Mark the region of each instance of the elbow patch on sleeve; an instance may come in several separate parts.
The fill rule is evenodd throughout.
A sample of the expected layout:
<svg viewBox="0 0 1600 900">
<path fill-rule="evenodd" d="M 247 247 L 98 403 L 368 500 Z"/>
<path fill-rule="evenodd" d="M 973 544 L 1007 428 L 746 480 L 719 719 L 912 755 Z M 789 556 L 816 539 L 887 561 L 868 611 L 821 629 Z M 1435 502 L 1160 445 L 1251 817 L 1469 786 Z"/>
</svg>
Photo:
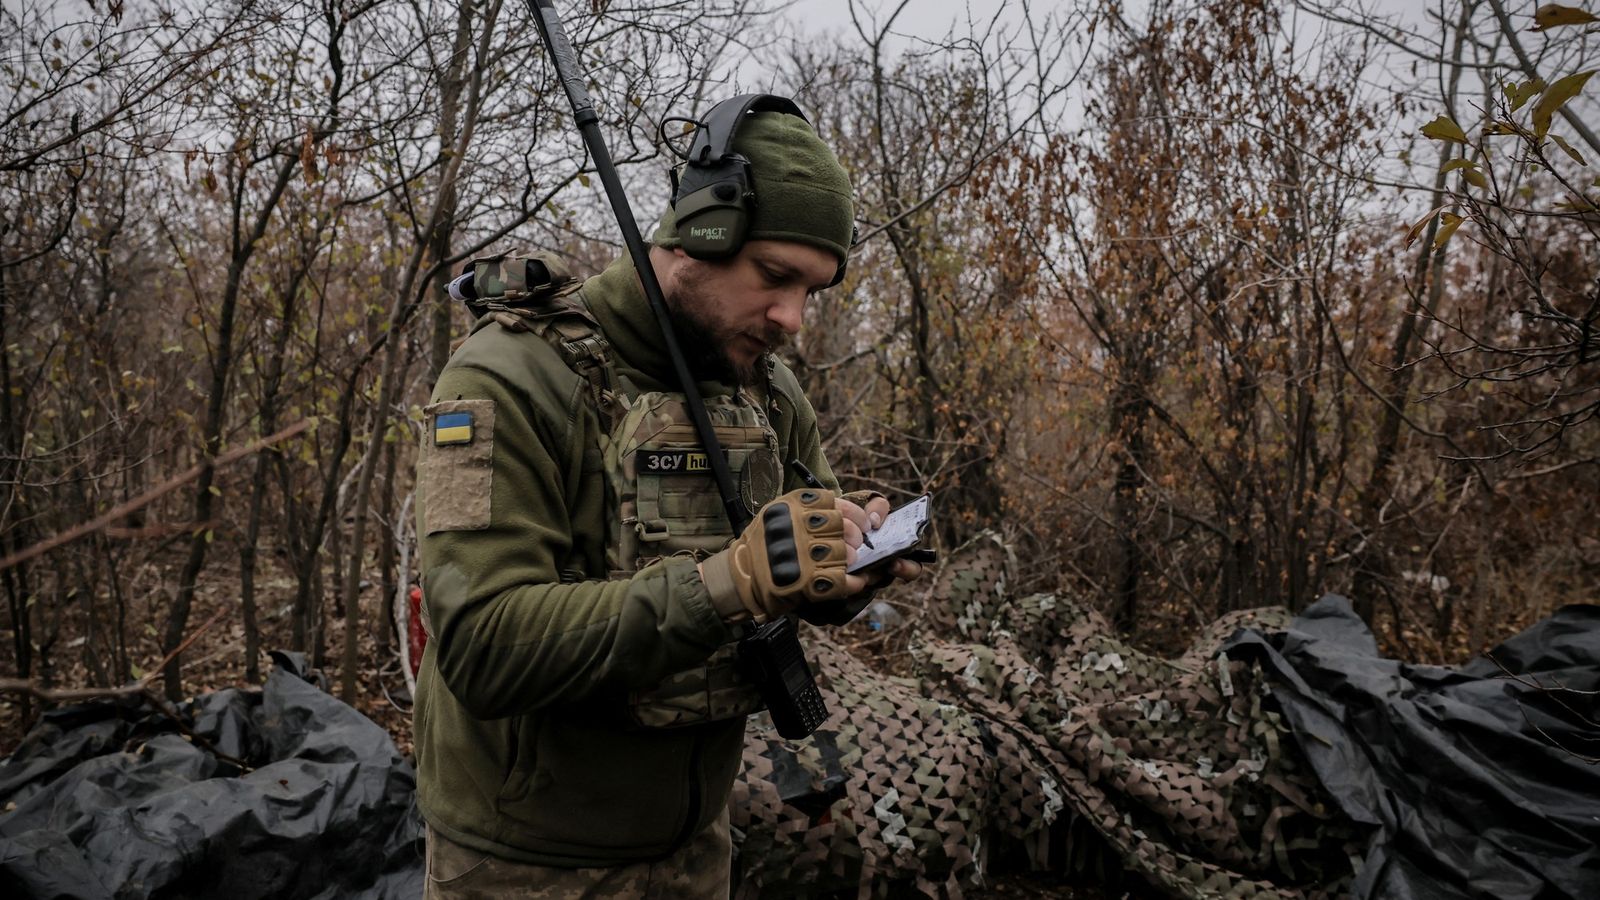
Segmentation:
<svg viewBox="0 0 1600 900">
<path fill-rule="evenodd" d="M 487 529 L 490 524 L 493 477 L 493 453 L 495 402 L 488 399 L 464 399 L 437 402 L 424 409 L 425 431 L 418 464 L 418 483 L 425 534 L 450 531 Z"/>
</svg>

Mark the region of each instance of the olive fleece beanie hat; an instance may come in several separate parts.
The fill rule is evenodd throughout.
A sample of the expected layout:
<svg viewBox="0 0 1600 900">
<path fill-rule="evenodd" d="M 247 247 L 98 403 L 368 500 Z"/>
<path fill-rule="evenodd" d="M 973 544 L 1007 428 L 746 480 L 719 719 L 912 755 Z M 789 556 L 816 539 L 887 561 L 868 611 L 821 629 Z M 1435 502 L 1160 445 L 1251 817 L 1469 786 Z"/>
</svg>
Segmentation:
<svg viewBox="0 0 1600 900">
<path fill-rule="evenodd" d="M 732 149 L 750 160 L 755 201 L 746 240 L 783 240 L 803 243 L 830 251 L 844 263 L 851 243 L 853 220 L 850 178 L 828 146 L 820 139 L 805 120 L 786 113 L 762 112 L 751 115 L 740 125 Z M 653 243 L 666 249 L 680 246 L 674 211 L 669 207 L 654 232 Z"/>
</svg>

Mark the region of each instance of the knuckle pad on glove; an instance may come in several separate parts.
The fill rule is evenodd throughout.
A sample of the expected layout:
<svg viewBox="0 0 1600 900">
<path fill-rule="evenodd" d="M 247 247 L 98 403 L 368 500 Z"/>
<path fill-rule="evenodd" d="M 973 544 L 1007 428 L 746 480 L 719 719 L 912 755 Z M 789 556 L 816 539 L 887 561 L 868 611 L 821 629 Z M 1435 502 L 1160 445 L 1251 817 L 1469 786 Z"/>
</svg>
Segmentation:
<svg viewBox="0 0 1600 900">
<path fill-rule="evenodd" d="M 802 571 L 792 515 L 787 505 L 774 503 L 768 506 L 762 513 L 762 524 L 767 555 L 768 568 L 774 585 L 781 588 L 792 585 L 801 579 Z"/>
</svg>

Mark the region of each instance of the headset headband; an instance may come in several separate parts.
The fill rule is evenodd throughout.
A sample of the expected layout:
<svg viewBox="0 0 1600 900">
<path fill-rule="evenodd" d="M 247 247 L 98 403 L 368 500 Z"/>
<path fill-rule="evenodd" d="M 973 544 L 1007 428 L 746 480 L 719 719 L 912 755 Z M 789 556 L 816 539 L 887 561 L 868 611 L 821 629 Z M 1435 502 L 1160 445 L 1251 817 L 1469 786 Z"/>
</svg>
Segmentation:
<svg viewBox="0 0 1600 900">
<path fill-rule="evenodd" d="M 790 114 L 810 123 L 802 110 L 791 99 L 772 94 L 743 94 L 719 102 L 708 113 L 697 129 L 686 158 L 687 164 L 679 178 L 673 202 L 707 185 L 723 174 L 719 169 L 725 161 L 734 156 L 733 144 L 739 129 L 749 113 L 770 111 Z"/>
<path fill-rule="evenodd" d="M 797 116 L 809 126 L 809 120 L 792 99 L 770 94 L 745 94 L 715 104 L 698 126 L 682 167 L 671 171 L 672 194 L 671 203 L 677 215 L 678 241 L 684 252 L 695 259 L 724 259 L 738 252 L 743 245 L 753 209 L 759 201 L 755 195 L 750 160 L 733 151 L 733 143 L 748 114 L 755 112 L 775 112 Z M 830 285 L 840 283 L 846 271 L 847 260 L 842 260 Z M 857 231 L 852 227 L 851 246 L 855 243 Z"/>
</svg>

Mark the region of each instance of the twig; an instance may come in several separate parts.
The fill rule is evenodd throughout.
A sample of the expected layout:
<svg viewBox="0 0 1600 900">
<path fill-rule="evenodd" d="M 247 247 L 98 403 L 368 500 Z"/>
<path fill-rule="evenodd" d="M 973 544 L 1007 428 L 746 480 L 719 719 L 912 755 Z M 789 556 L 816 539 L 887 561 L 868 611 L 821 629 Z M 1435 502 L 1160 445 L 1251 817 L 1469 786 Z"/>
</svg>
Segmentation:
<svg viewBox="0 0 1600 900">
<path fill-rule="evenodd" d="M 1583 691 L 1559 685 L 1553 688 L 1545 685 L 1535 678 L 1520 675 L 1513 672 L 1491 653 L 1484 651 L 1483 656 L 1495 664 L 1510 680 L 1543 694 L 1591 727 L 1595 727 L 1596 723 L 1583 713 L 1575 709 L 1560 696 L 1562 692 L 1591 697 L 1600 693 L 1596 691 Z M 1527 725 L 1532 728 L 1552 746 L 1588 764 L 1600 764 L 1600 758 L 1585 755 L 1568 748 L 1532 720 L 1521 701 L 1517 700 L 1518 709 Z"/>
<path fill-rule="evenodd" d="M 271 445 L 302 433 L 314 423 L 314 418 L 307 418 L 287 428 L 213 459 L 200 462 L 183 473 L 135 498 L 117 506 L 102 515 L 35 544 L 0 560 L 0 572 L 11 568 L 80 538 L 98 531 L 157 500 L 198 477 L 209 468 L 220 468 Z"/>
<path fill-rule="evenodd" d="M 162 659 L 152 671 L 140 680 L 152 681 L 166 670 L 171 661 L 190 647 L 197 639 L 218 622 L 227 611 L 229 607 L 223 606 L 208 620 L 197 628 Z"/>
<path fill-rule="evenodd" d="M 166 538 L 175 535 L 192 534 L 201 529 L 214 529 L 220 525 L 220 520 L 213 519 L 199 523 L 151 523 L 145 526 L 136 528 L 114 525 L 108 525 L 103 530 L 106 537 L 113 539 L 137 540 Z"/>
<path fill-rule="evenodd" d="M 224 607 L 190 634 L 153 669 L 133 682 L 115 687 L 54 689 L 42 687 L 33 681 L 12 678 L 0 679 L 0 692 L 30 696 L 45 702 L 58 703 L 105 699 L 141 698 L 175 725 L 178 731 L 194 743 L 220 760 L 230 763 L 243 771 L 249 771 L 253 768 L 245 761 L 223 752 L 208 740 L 195 732 L 178 711 L 154 687 L 171 659 L 183 652 L 219 621 L 228 610 Z"/>
<path fill-rule="evenodd" d="M 1600 764 L 1600 757 L 1594 757 L 1579 753 L 1565 746 L 1558 740 L 1532 721 L 1525 706 L 1521 702 L 1517 701 L 1518 708 L 1526 724 L 1539 734 L 1553 747 L 1579 760 L 1593 765 Z"/>
<path fill-rule="evenodd" d="M 1519 480 L 1540 477 L 1562 471 L 1577 466 L 1593 464 L 1600 466 L 1600 456 L 1583 459 L 1571 460 L 1564 463 L 1556 464 L 1540 469 L 1516 473 L 1505 476 L 1508 480 Z"/>
<path fill-rule="evenodd" d="M 1510 679 L 1530 688 L 1544 692 L 1563 691 L 1581 696 L 1600 696 L 1600 691 L 1586 691 L 1567 687 L 1558 683 L 1554 687 L 1545 685 L 1537 679 L 1515 673 L 1508 668 L 1490 652 L 1485 651 L 1482 655 L 1493 663 Z"/>
<path fill-rule="evenodd" d="M 121 686 L 106 688 L 74 688 L 56 689 L 42 687 L 32 680 L 4 678 L 0 680 L 0 694 L 16 694 L 31 697 L 47 703 L 67 703 L 99 699 L 117 699 L 143 695 L 149 685 L 143 678 Z"/>
</svg>

